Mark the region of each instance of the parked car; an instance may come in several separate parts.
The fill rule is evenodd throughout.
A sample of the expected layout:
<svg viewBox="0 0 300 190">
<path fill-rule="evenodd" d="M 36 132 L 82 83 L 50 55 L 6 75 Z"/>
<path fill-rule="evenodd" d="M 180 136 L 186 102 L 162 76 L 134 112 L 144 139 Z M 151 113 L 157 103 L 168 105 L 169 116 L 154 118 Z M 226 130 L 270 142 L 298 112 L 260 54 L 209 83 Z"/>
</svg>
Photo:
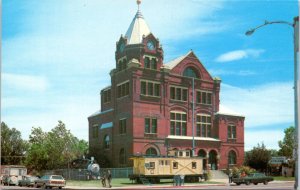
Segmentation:
<svg viewBox="0 0 300 190">
<path fill-rule="evenodd" d="M 267 176 L 265 174 L 261 173 L 253 173 L 251 174 L 247 175 L 249 176 L 241 177 L 233 178 L 232 181 L 238 185 L 243 184 L 250 185 L 252 183 L 255 185 L 259 184 L 257 183 L 262 183 L 266 185 L 269 184 L 267 183 L 274 180 L 273 177 Z"/>
<path fill-rule="evenodd" d="M 51 188 L 54 187 L 58 187 L 60 189 L 63 187 L 65 187 L 66 183 L 65 179 L 60 175 L 47 175 L 43 176 L 39 179 L 35 180 L 35 185 L 34 185 L 37 189 L 37 187 L 41 187 L 45 189 L 49 187 Z"/>
<path fill-rule="evenodd" d="M 18 185 L 21 186 L 28 186 L 26 187 L 34 186 L 35 182 L 35 180 L 39 179 L 39 178 L 35 176 L 25 175 L 27 176 L 22 176 L 22 179 L 18 181 Z"/>
<path fill-rule="evenodd" d="M 3 184 L 4 186 L 7 185 L 7 186 L 14 185 L 18 185 L 18 176 L 14 176 L 4 175 L 2 179 Z"/>
</svg>

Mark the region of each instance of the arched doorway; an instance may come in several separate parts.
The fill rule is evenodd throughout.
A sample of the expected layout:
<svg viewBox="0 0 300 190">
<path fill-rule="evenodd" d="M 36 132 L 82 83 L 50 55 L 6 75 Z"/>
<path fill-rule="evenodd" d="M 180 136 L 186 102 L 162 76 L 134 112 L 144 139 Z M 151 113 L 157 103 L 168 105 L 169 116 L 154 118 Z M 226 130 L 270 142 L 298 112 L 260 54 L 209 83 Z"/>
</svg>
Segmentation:
<svg viewBox="0 0 300 190">
<path fill-rule="evenodd" d="M 203 169 L 205 169 L 206 171 L 207 167 L 206 169 L 207 159 L 207 152 L 206 154 L 205 150 L 201 149 L 198 151 L 198 156 L 203 158 Z"/>
<path fill-rule="evenodd" d="M 230 167 L 236 165 L 237 159 L 236 152 L 233 150 L 231 150 L 228 154 L 228 166 Z"/>
<path fill-rule="evenodd" d="M 217 152 L 215 150 L 211 150 L 209 153 L 209 163 L 211 170 L 215 170 L 219 169 L 217 167 L 217 161 L 218 163 L 217 156 Z"/>
<path fill-rule="evenodd" d="M 156 149 L 151 147 L 152 148 L 148 148 L 145 153 L 147 156 L 157 156 L 158 154 Z"/>
</svg>

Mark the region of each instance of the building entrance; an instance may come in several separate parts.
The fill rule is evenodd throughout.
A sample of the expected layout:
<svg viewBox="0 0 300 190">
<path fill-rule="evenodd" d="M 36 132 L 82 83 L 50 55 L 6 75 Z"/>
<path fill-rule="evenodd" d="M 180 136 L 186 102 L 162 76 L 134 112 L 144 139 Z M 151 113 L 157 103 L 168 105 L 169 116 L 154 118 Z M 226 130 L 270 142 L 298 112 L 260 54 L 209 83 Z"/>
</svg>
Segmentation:
<svg viewBox="0 0 300 190">
<path fill-rule="evenodd" d="M 205 151 L 202 149 L 200 151 L 199 149 L 198 156 L 203 158 L 203 169 L 206 170 L 207 168 L 206 169 L 207 161 L 207 156 L 205 155 L 207 155 Z"/>
<path fill-rule="evenodd" d="M 211 169 L 212 170 L 216 170 L 218 169 L 217 164 L 217 152 L 215 150 L 211 150 L 209 153 L 209 165 Z"/>
</svg>

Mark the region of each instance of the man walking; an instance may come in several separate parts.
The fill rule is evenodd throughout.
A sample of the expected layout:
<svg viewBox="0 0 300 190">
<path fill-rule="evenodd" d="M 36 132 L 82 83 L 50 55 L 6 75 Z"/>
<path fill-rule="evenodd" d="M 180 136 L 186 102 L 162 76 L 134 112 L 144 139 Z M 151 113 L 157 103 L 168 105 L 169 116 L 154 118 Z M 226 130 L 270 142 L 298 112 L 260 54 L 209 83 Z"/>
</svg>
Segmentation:
<svg viewBox="0 0 300 190">
<path fill-rule="evenodd" d="M 106 172 L 103 170 L 102 169 L 100 176 L 100 180 L 102 184 L 103 187 L 106 187 Z"/>
<path fill-rule="evenodd" d="M 112 187 L 111 184 L 112 177 L 111 172 L 110 170 L 107 171 L 107 175 L 108 187 L 111 188 Z"/>
</svg>

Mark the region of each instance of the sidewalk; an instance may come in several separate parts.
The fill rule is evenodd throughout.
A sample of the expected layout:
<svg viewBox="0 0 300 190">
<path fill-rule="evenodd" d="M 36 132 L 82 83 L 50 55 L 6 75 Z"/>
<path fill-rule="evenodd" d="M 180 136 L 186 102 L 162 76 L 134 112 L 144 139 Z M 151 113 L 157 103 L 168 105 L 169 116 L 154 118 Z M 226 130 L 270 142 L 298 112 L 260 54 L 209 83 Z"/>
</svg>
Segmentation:
<svg viewBox="0 0 300 190">
<path fill-rule="evenodd" d="M 119 187 L 105 188 L 107 187 L 88 187 L 72 186 L 68 186 L 68 185 L 63 189 L 83 189 L 90 190 L 109 189 L 181 189 L 184 187 L 195 188 L 196 190 L 198 186 L 200 188 L 211 186 L 229 186 L 228 181 L 223 183 L 209 184 L 189 184 L 182 186 L 165 185 L 154 184 L 152 185 L 144 185 L 140 184 L 136 185 L 131 185 Z M 269 183 L 278 183 L 276 184 L 291 182 L 295 182 L 293 181 L 273 181 Z M 236 185 L 232 183 L 231 185 Z"/>
<path fill-rule="evenodd" d="M 197 183 L 199 184 L 189 184 L 181 186 L 165 185 L 161 184 L 144 185 L 140 184 L 136 185 L 131 185 L 119 187 L 105 188 L 107 187 L 88 187 L 70 186 L 66 185 L 65 189 L 87 189 L 91 190 L 104 189 L 181 189 L 184 187 L 197 187 L 214 186 L 221 186 L 228 185 L 224 183 L 208 184 L 201 184 Z"/>
</svg>

